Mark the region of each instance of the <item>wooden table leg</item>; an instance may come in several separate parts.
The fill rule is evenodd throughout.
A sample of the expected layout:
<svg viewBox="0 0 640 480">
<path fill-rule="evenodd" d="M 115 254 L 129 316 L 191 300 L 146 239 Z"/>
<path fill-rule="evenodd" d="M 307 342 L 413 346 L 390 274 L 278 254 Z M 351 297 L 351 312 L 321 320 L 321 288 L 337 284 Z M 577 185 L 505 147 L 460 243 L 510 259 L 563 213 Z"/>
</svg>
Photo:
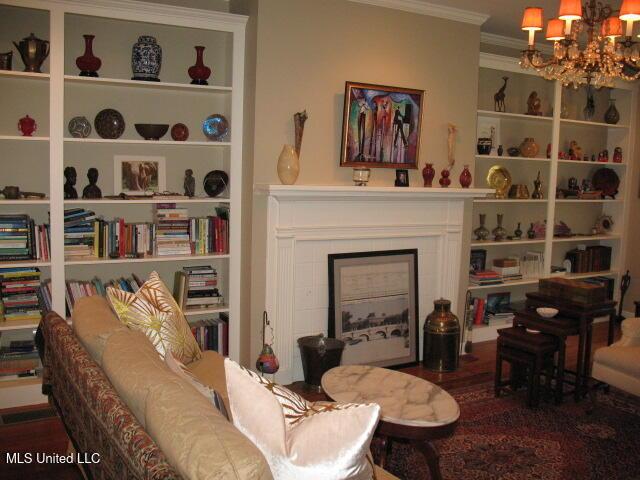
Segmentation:
<svg viewBox="0 0 640 480">
<path fill-rule="evenodd" d="M 380 436 L 381 442 L 381 446 L 380 459 L 378 463 L 379 466 L 384 469 L 386 467 L 388 456 L 391 451 L 391 445 L 392 441 L 390 437 L 383 435 Z"/>
<path fill-rule="evenodd" d="M 442 480 L 439 462 L 439 454 L 436 448 L 428 441 L 414 441 L 412 443 L 425 458 L 427 462 L 429 468 L 431 480 Z"/>
<path fill-rule="evenodd" d="M 587 332 L 585 350 L 585 359 L 583 375 L 583 379 L 582 392 L 586 394 L 588 391 L 588 381 L 590 377 L 591 369 L 591 361 L 592 339 L 592 335 L 593 325 L 591 321 L 587 328 Z"/>
<path fill-rule="evenodd" d="M 583 317 L 580 318 L 579 332 L 576 377 L 574 396 L 574 399 L 577 403 L 580 400 L 582 387 L 584 367 L 585 347 L 587 332 L 586 319 Z"/>
<path fill-rule="evenodd" d="M 565 355 L 566 355 L 566 338 L 561 338 L 560 341 L 558 356 L 557 374 L 556 379 L 556 386 L 555 399 L 557 405 L 563 402 L 564 394 L 564 389 L 563 391 L 564 383 Z"/>
</svg>

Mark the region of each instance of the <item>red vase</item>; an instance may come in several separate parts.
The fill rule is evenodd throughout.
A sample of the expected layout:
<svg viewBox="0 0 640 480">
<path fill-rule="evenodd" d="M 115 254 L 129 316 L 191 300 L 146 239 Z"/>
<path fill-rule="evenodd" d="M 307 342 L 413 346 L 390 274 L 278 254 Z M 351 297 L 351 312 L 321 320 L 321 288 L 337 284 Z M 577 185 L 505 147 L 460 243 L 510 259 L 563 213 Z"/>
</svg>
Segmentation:
<svg viewBox="0 0 640 480">
<path fill-rule="evenodd" d="M 211 76 L 211 69 L 203 64 L 203 52 L 205 48 L 204 46 L 195 46 L 196 52 L 196 64 L 189 68 L 188 71 L 189 76 L 192 78 L 191 84 L 202 85 L 208 85 L 207 79 Z"/>
<path fill-rule="evenodd" d="M 451 179 L 449 177 L 451 172 L 447 169 L 443 169 L 441 173 L 441 178 L 439 179 L 439 183 L 443 188 L 447 188 L 451 183 Z"/>
<path fill-rule="evenodd" d="M 435 176 L 435 169 L 433 168 L 433 164 L 429 163 L 426 163 L 425 166 L 422 171 L 422 174 L 424 182 L 424 187 L 432 187 L 432 182 Z"/>
<path fill-rule="evenodd" d="M 472 182 L 472 176 L 470 171 L 469 170 L 468 165 L 465 165 L 463 170 L 460 175 L 459 179 L 460 185 L 464 188 L 469 188 Z"/>
<path fill-rule="evenodd" d="M 30 137 L 37 129 L 37 125 L 35 120 L 27 115 L 18 121 L 18 130 L 23 134 L 21 135 Z"/>
<path fill-rule="evenodd" d="M 79 75 L 87 77 L 97 77 L 99 76 L 97 72 L 101 66 L 102 62 L 99 58 L 93 55 L 92 46 L 95 35 L 83 35 L 85 42 L 85 50 L 84 54 L 76 59 L 76 65 L 81 71 Z"/>
</svg>

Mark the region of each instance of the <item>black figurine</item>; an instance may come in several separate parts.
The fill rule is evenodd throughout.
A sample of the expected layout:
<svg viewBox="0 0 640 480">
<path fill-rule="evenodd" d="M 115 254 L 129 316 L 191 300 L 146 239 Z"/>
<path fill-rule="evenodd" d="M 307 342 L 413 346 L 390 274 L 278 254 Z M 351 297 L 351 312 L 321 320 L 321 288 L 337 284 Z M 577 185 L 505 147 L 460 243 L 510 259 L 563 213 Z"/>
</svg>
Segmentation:
<svg viewBox="0 0 640 480">
<path fill-rule="evenodd" d="M 96 168 L 93 167 L 88 169 L 87 175 L 89 183 L 83 190 L 83 198 L 88 199 L 97 199 L 102 198 L 102 194 L 100 189 L 97 184 L 99 173 Z"/>
<path fill-rule="evenodd" d="M 630 270 L 627 270 L 626 274 L 622 276 L 621 280 L 620 289 L 621 294 L 620 297 L 620 301 L 618 307 L 618 313 L 616 317 L 616 322 L 621 322 L 626 318 L 622 315 L 622 311 L 624 302 L 624 298 L 628 289 L 629 289 L 631 282 Z"/>
<path fill-rule="evenodd" d="M 77 199 L 78 195 L 75 186 L 77 179 L 77 173 L 74 167 L 69 166 L 64 169 L 65 184 L 64 187 L 64 199 Z"/>
<path fill-rule="evenodd" d="M 191 198 L 195 196 L 195 179 L 193 176 L 193 170 L 188 168 L 185 172 L 184 185 L 184 195 Z"/>
</svg>

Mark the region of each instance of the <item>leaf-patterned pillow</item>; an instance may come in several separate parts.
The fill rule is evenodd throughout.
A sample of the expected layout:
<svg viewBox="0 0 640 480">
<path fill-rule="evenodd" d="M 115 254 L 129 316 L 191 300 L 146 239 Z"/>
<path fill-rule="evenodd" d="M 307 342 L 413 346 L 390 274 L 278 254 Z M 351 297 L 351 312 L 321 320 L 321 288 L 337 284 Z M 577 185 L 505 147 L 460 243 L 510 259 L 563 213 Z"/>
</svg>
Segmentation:
<svg viewBox="0 0 640 480">
<path fill-rule="evenodd" d="M 193 335 L 186 319 L 169 291 L 156 272 L 152 272 L 147 280 L 135 294 L 111 287 L 107 288 L 107 297 L 121 322 L 133 329 L 142 331 L 150 340 L 162 358 L 169 351 L 182 362 L 187 364 L 201 357 L 201 351 Z"/>
</svg>

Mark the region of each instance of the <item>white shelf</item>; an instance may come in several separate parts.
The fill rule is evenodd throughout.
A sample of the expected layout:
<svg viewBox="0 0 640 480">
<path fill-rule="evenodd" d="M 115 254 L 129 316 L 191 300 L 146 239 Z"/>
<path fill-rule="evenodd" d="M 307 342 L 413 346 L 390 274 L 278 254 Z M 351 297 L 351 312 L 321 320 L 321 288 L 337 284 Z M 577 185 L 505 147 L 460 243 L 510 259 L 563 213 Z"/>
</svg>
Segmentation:
<svg viewBox="0 0 640 480">
<path fill-rule="evenodd" d="M 47 136 L 33 136 L 11 135 L 0 135 L 0 140 L 24 141 L 49 141 L 50 138 Z"/>
<path fill-rule="evenodd" d="M 621 203 L 622 201 L 618 199 L 556 199 L 556 203 L 579 204 L 584 203 L 582 204 L 593 203 Z"/>
<path fill-rule="evenodd" d="M 16 330 L 29 329 L 33 328 L 34 329 L 38 327 L 39 323 L 38 321 L 30 320 L 8 320 L 4 321 L 0 321 L 0 332 L 3 331 Z"/>
<path fill-rule="evenodd" d="M 153 82 L 124 79 L 96 77 L 83 77 L 72 75 L 64 75 L 65 82 L 92 85 L 101 88 L 105 86 L 116 86 L 163 90 L 180 90 L 205 92 L 206 93 L 217 92 L 228 93 L 232 91 L 232 87 L 211 85 L 195 85 L 188 83 Z"/>
<path fill-rule="evenodd" d="M 50 202 L 50 200 L 45 198 L 46 199 L 0 199 L 0 205 L 48 205 Z"/>
<path fill-rule="evenodd" d="M 31 260 L 23 260 L 21 261 L 0 261 L 0 268 L 6 268 L 27 267 L 51 267 L 51 261 Z"/>
<path fill-rule="evenodd" d="M 502 246 L 521 245 L 542 244 L 546 243 L 544 239 L 523 239 L 521 240 L 516 240 L 494 241 L 489 240 L 485 241 L 475 241 L 475 240 L 471 242 L 471 247 L 483 247 Z"/>
<path fill-rule="evenodd" d="M 73 205 L 102 204 L 121 204 L 125 205 L 138 204 L 152 204 L 175 203 L 201 204 L 205 203 L 222 204 L 230 204 L 230 198 L 204 197 L 196 197 L 198 198 L 170 199 L 153 198 L 145 199 L 129 199 L 125 200 L 113 199 L 80 199 L 66 200 L 64 201 L 65 205 Z"/>
<path fill-rule="evenodd" d="M 525 157 L 521 156 L 515 157 L 510 156 L 486 155 L 476 155 L 475 158 L 478 159 L 496 160 L 501 161 L 499 160 L 510 161 L 531 161 L 546 162 L 550 162 L 550 159 L 543 157 Z"/>
<path fill-rule="evenodd" d="M 618 128 L 616 129 L 628 129 L 630 125 L 614 124 L 609 124 L 602 122 L 596 122 L 579 120 L 567 119 L 560 119 L 561 124 L 576 125 L 580 126 L 593 127 Z"/>
<path fill-rule="evenodd" d="M 198 308 L 188 309 L 184 308 L 183 313 L 186 316 L 194 316 L 207 315 L 219 313 L 228 313 L 229 309 L 228 305 L 221 305 L 217 307 L 205 308 L 196 309 Z"/>
<path fill-rule="evenodd" d="M 554 238 L 553 241 L 555 243 L 577 243 L 591 241 L 598 241 L 619 240 L 622 236 L 615 234 L 613 235 L 595 235 L 587 236 L 589 235 L 582 236 L 578 236 L 562 238 Z"/>
<path fill-rule="evenodd" d="M 140 144 L 152 146 L 196 146 L 221 147 L 231 146 L 231 142 L 227 141 L 190 141 L 156 140 L 134 139 L 114 139 L 92 138 L 85 138 L 65 137 L 64 140 L 67 143 L 86 143 L 109 144 Z"/>
<path fill-rule="evenodd" d="M 468 288 L 469 291 L 481 290 L 496 289 L 507 288 L 515 286 L 538 284 L 540 278 L 536 278 L 532 279 L 525 279 L 505 282 L 501 284 L 491 285 L 469 285 Z"/>
<path fill-rule="evenodd" d="M 512 321 L 510 321 L 505 323 L 497 325 L 473 325 L 472 332 L 472 340 L 474 344 L 477 343 L 495 340 L 498 336 L 497 331 L 502 328 L 507 328 L 512 325 Z"/>
<path fill-rule="evenodd" d="M 195 261 L 219 259 L 225 259 L 230 258 L 230 254 L 209 254 L 207 255 L 179 255 L 153 256 L 137 258 L 118 258 L 114 259 L 108 258 L 82 257 L 75 259 L 65 259 L 65 265 L 88 265 L 111 264 L 134 263 L 161 262 L 172 262 Z"/>
<path fill-rule="evenodd" d="M 595 162 L 580 160 L 558 159 L 558 163 L 563 164 L 578 164 L 584 166 L 591 166 L 595 167 L 596 166 L 600 167 L 604 166 L 611 167 L 626 167 L 627 165 L 626 163 L 600 162 Z"/>
<path fill-rule="evenodd" d="M 43 80 L 47 80 L 51 77 L 49 73 L 39 73 L 29 72 L 10 70 L 0 70 L 0 77 L 14 77 L 24 79 L 24 78 L 31 79 Z"/>
<path fill-rule="evenodd" d="M 515 113 L 499 112 L 492 111 L 488 110 L 477 110 L 477 115 L 487 117 L 495 117 L 509 119 L 531 121 L 541 121 L 550 123 L 553 119 L 552 117 L 544 116 L 538 116 L 522 114 Z"/>
<path fill-rule="evenodd" d="M 547 203 L 548 199 L 499 199 L 489 198 L 487 199 L 481 198 L 474 199 L 474 203 L 536 203 L 540 204 L 543 203 Z"/>
</svg>

